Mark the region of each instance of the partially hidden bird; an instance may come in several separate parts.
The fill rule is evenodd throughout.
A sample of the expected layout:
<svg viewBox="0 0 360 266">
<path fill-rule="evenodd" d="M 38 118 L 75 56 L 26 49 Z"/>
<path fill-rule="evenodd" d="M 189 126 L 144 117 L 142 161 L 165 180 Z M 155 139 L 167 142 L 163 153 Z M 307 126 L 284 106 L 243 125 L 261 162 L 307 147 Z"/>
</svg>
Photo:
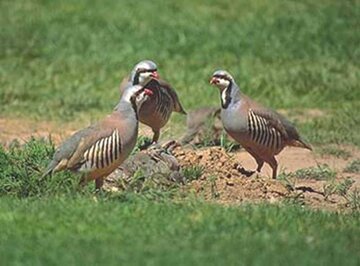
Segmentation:
<svg viewBox="0 0 360 266">
<path fill-rule="evenodd" d="M 173 112 L 176 112 L 187 115 L 182 105 L 174 88 L 168 83 L 160 78 L 157 71 L 157 67 L 156 63 L 150 60 L 143 60 L 135 65 L 129 76 L 124 78 L 121 83 L 119 89 L 121 94 L 129 86 L 140 84 L 153 91 L 153 95 L 150 100 L 145 102 L 140 109 L 139 114 L 139 121 L 151 128 L 153 132 L 152 142 L 147 144 L 147 146 L 158 142 L 160 135 L 160 129 L 165 126 Z"/>
<path fill-rule="evenodd" d="M 117 107 L 112 113 L 96 123 L 88 127 L 77 132 L 59 146 L 55 152 L 52 160 L 45 171 L 43 177 L 56 172 L 67 169 L 82 174 L 80 184 L 85 184 L 89 181 L 94 180 L 96 189 L 101 189 L 105 177 L 115 170 L 129 155 L 136 144 L 138 133 L 138 113 L 142 105 L 152 97 L 153 93 L 152 91 L 140 85 L 129 86 L 124 92 Z"/>
<path fill-rule="evenodd" d="M 284 116 L 271 109 L 265 107 L 251 99 L 242 92 L 232 76 L 226 70 L 219 70 L 214 72 L 209 83 L 219 88 L 221 103 L 221 119 L 226 132 L 234 139 L 256 160 L 257 166 L 256 172 L 260 172 L 265 162 L 272 168 L 272 178 L 276 179 L 278 164 L 275 155 L 279 154 L 285 146 L 290 146 L 299 147 L 312 150 L 311 146 L 302 140 L 294 125 L 287 120 Z M 252 175 L 256 171 L 248 171 L 243 168 L 239 171 L 248 176 Z"/>
</svg>

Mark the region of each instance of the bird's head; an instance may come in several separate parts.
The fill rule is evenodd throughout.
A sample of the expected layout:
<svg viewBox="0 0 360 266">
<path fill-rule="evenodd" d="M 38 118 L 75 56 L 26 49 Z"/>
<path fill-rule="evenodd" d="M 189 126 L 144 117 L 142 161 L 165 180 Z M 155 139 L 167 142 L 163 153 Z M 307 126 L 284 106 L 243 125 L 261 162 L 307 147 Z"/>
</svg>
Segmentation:
<svg viewBox="0 0 360 266">
<path fill-rule="evenodd" d="M 221 90 L 225 90 L 223 89 L 230 87 L 228 86 L 234 82 L 234 80 L 230 73 L 224 70 L 218 70 L 214 72 L 210 80 L 210 84 L 211 84 L 217 87 Z"/>
<path fill-rule="evenodd" d="M 146 101 L 153 95 L 153 91 L 140 85 L 135 85 L 128 87 L 124 92 L 121 100 L 127 102 L 131 103 L 137 113 L 140 108 L 141 108 L 142 104 Z"/>
<path fill-rule="evenodd" d="M 159 79 L 159 76 L 157 72 L 157 67 L 156 63 L 150 60 L 144 60 L 136 64 L 131 73 L 131 80 L 133 85 L 138 85 L 138 84 L 143 86 L 147 83 L 152 79 Z"/>
</svg>

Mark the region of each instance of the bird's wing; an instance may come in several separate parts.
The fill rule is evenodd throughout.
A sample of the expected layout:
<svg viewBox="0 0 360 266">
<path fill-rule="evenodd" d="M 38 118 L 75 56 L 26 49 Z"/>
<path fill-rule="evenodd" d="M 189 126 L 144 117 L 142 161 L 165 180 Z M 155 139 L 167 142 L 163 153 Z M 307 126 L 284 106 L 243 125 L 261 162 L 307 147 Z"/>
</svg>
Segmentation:
<svg viewBox="0 0 360 266">
<path fill-rule="evenodd" d="M 129 80 L 130 76 L 127 76 L 123 78 L 119 86 L 119 91 L 121 96 L 122 95 L 125 89 L 130 85 L 130 81 Z"/>
<path fill-rule="evenodd" d="M 158 80 L 159 83 L 162 88 L 165 88 L 168 93 L 172 99 L 174 104 L 174 111 L 177 112 L 181 113 L 186 115 L 186 112 L 182 106 L 179 99 L 177 94 L 175 90 L 170 84 L 163 80 Z"/>
<path fill-rule="evenodd" d="M 101 128 L 100 124 L 96 124 L 79 131 L 72 136 L 63 143 L 61 145 L 54 154 L 54 158 L 52 164 L 52 168 L 55 169 L 61 164 L 61 169 L 77 170 L 81 168 L 85 168 L 89 170 L 93 168 L 102 168 L 118 158 L 121 152 L 121 141 L 118 129 L 109 127 L 105 128 Z"/>
<path fill-rule="evenodd" d="M 103 168 L 109 165 L 118 159 L 122 151 L 122 143 L 120 133 L 117 128 L 103 128 L 84 137 L 82 139 L 79 143 L 78 147 L 69 161 L 68 166 L 70 168 L 81 169 L 85 170 L 98 169 Z"/>
<path fill-rule="evenodd" d="M 273 110 L 269 109 L 262 108 L 258 108 L 251 111 L 256 115 L 266 120 L 268 126 L 277 130 L 285 140 L 291 139 L 295 140 L 299 140 L 299 135 L 296 129 L 290 121 L 288 121 L 285 117 Z"/>
</svg>

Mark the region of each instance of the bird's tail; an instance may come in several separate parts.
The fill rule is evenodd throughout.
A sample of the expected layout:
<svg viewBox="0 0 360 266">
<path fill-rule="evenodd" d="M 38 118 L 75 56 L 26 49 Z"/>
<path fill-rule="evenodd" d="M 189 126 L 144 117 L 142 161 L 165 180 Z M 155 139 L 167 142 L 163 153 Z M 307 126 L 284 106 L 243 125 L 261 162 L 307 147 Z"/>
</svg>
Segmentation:
<svg viewBox="0 0 360 266">
<path fill-rule="evenodd" d="M 313 150 L 311 146 L 311 145 L 300 139 L 296 140 L 295 140 L 290 143 L 291 146 L 303 148 L 307 149 L 312 151 Z"/>
<path fill-rule="evenodd" d="M 45 178 L 47 176 L 52 174 L 52 170 L 54 169 L 49 168 L 51 169 L 46 169 L 44 173 L 42 174 L 41 179 Z"/>
<path fill-rule="evenodd" d="M 57 165 L 56 162 L 52 161 L 52 163 L 51 161 L 42 175 L 41 177 L 42 179 L 49 175 L 53 175 L 51 174 L 53 173 L 56 166 Z"/>
</svg>

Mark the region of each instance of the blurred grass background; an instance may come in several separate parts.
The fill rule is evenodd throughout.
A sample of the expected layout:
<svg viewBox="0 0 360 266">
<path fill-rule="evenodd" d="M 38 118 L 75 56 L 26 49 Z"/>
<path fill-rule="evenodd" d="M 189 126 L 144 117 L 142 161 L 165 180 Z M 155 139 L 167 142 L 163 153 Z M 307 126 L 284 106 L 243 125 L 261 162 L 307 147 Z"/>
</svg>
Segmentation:
<svg viewBox="0 0 360 266">
<path fill-rule="evenodd" d="M 239 0 L 209 1 L 132 1 L 128 0 L 116 1 L 107 0 L 103 1 L 39 1 L 4 1 L 0 1 L 0 108 L 1 116 L 26 117 L 33 119 L 67 121 L 97 118 L 111 111 L 119 97 L 117 88 L 122 77 L 127 74 L 136 62 L 143 59 L 153 59 L 158 63 L 160 74 L 175 86 L 186 110 L 209 104 L 219 106 L 219 96 L 217 90 L 209 86 L 208 79 L 215 69 L 222 68 L 230 71 L 246 94 L 273 108 L 321 108 L 330 118 L 322 118 L 300 126 L 306 137 L 313 142 L 348 142 L 360 145 L 360 138 L 356 132 L 360 132 L 360 70 L 360 37 L 359 28 L 360 6 L 358 1 L 345 0 L 295 1 L 274 0 L 270 2 L 258 0 L 252 1 Z M 184 123 L 184 118 L 175 114 L 173 124 Z"/>
</svg>

